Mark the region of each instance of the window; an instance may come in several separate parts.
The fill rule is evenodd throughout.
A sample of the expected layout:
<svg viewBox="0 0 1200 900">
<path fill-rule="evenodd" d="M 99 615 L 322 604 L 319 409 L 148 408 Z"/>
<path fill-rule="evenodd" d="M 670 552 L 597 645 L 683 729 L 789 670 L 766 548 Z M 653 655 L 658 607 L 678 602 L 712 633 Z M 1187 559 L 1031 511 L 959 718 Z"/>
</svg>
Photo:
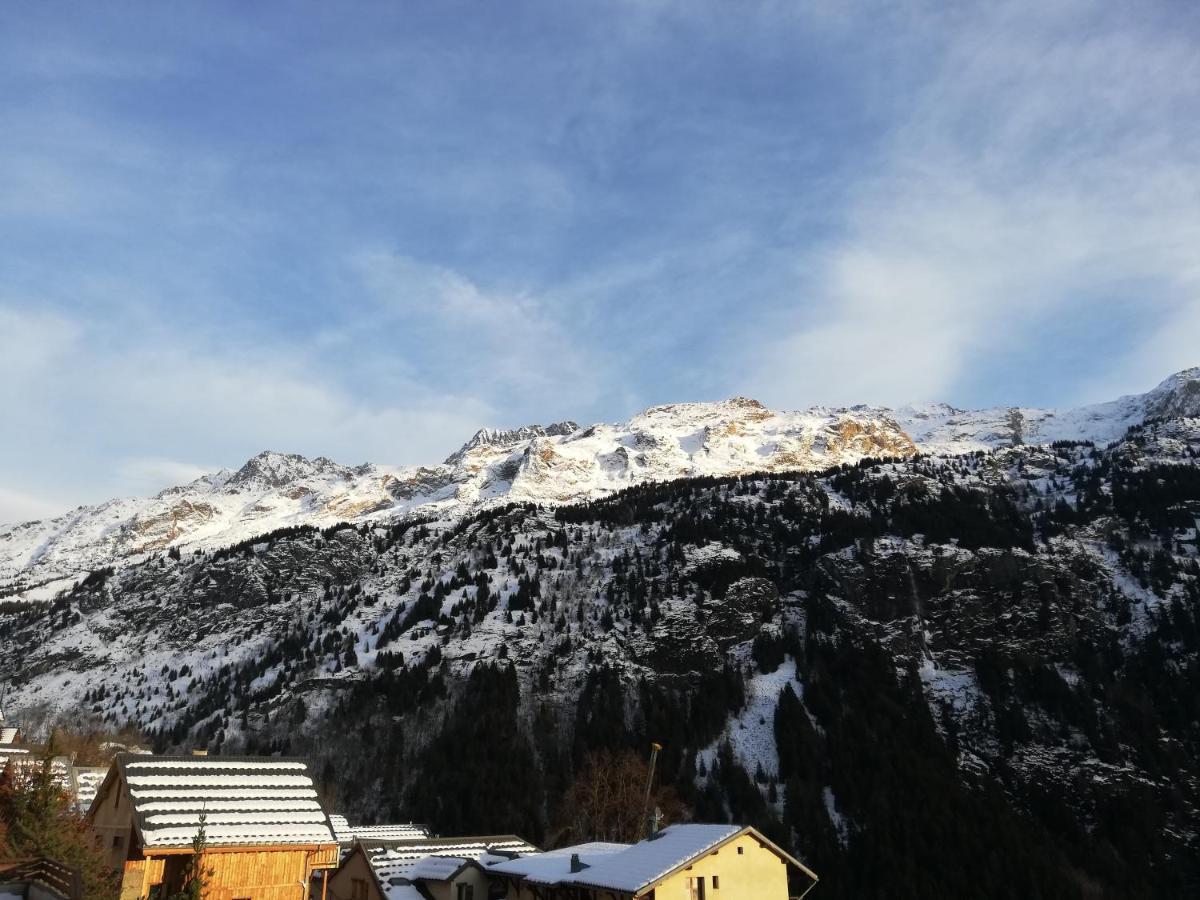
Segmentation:
<svg viewBox="0 0 1200 900">
<path fill-rule="evenodd" d="M 702 877 L 693 877 L 688 879 L 689 885 L 689 900 L 705 900 L 706 896 L 705 887 L 705 879 Z"/>
<path fill-rule="evenodd" d="M 719 890 L 719 876 L 713 874 L 712 879 L 712 886 L 714 890 Z"/>
<path fill-rule="evenodd" d="M 744 848 L 740 846 L 736 849 L 739 855 L 743 855 L 744 853 Z"/>
<path fill-rule="evenodd" d="M 112 841 L 112 846 L 115 850 L 123 847 L 123 837 L 120 835 L 114 835 Z"/>
<path fill-rule="evenodd" d="M 473 889 L 473 885 L 465 884 L 459 884 L 457 887 L 457 900 L 474 900 Z"/>
</svg>

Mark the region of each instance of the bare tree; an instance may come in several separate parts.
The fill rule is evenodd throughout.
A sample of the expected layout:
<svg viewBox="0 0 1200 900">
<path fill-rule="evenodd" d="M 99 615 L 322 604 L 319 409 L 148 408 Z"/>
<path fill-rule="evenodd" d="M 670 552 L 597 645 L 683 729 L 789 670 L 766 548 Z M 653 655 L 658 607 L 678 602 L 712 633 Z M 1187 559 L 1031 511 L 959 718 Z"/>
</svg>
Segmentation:
<svg viewBox="0 0 1200 900">
<path fill-rule="evenodd" d="M 589 755 L 580 773 L 565 795 L 560 818 L 570 840 L 579 841 L 595 840 L 630 843 L 645 837 L 646 823 L 643 818 L 644 793 L 649 770 L 647 762 L 630 750 L 612 751 L 604 750 Z M 688 811 L 671 786 L 656 786 L 651 793 L 651 810 L 659 809 L 664 823 L 683 821 L 688 818 Z"/>
</svg>

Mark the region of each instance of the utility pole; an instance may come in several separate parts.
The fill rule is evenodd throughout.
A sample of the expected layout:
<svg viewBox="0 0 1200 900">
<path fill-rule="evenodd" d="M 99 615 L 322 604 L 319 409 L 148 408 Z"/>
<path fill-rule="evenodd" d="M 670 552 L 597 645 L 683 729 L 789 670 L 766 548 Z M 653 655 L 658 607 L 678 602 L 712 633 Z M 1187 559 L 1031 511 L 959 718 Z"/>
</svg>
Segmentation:
<svg viewBox="0 0 1200 900">
<path fill-rule="evenodd" d="M 661 744 L 652 741 L 650 762 L 643 807 L 643 821 L 645 825 L 647 838 L 653 835 L 657 829 L 658 821 L 658 816 L 651 817 L 650 802 L 657 759 L 659 752 L 663 749 Z"/>
</svg>

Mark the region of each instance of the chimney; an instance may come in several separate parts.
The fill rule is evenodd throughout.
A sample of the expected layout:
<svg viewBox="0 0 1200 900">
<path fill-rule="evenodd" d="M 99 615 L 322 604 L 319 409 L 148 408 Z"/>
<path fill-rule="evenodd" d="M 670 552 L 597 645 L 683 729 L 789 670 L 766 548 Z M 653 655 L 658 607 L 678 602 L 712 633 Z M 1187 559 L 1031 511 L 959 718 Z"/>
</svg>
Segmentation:
<svg viewBox="0 0 1200 900">
<path fill-rule="evenodd" d="M 582 863 L 578 854 L 579 853 L 572 853 L 570 859 L 570 873 L 577 873 L 589 867 L 586 864 Z"/>
<path fill-rule="evenodd" d="M 192 749 L 191 754 L 195 757 L 207 757 L 208 753 L 207 749 Z"/>
</svg>

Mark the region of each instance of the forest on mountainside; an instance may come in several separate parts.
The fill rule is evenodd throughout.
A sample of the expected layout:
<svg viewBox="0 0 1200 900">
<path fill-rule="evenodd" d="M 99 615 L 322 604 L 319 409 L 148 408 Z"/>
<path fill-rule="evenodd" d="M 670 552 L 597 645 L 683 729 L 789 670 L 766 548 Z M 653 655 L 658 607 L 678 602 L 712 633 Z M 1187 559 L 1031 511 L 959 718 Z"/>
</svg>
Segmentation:
<svg viewBox="0 0 1200 900">
<path fill-rule="evenodd" d="M 1108 449 L 1077 443 L 945 457 L 866 461 L 821 473 L 704 478 L 638 486 L 604 500 L 553 509 L 508 504 L 461 520 L 289 531 L 219 551 L 159 557 L 130 570 L 99 573 L 45 611 L 25 610 L 0 622 L 0 637 L 23 641 L 121 618 L 178 650 L 174 662 L 107 671 L 98 663 L 83 699 L 88 715 L 147 728 L 161 748 L 203 744 L 216 751 L 301 753 L 315 758 L 329 802 L 356 820 L 425 820 L 439 833 L 513 833 L 552 843 L 572 833 L 561 802 L 597 753 L 644 755 L 651 739 L 660 742 L 659 783 L 679 799 L 679 816 L 755 824 L 820 872 L 825 897 L 1155 897 L 1196 891 L 1200 797 L 1200 613 L 1198 422 L 1150 422 Z M 37 665 L 89 665 L 85 649 L 73 659 L 30 660 Z"/>
</svg>

